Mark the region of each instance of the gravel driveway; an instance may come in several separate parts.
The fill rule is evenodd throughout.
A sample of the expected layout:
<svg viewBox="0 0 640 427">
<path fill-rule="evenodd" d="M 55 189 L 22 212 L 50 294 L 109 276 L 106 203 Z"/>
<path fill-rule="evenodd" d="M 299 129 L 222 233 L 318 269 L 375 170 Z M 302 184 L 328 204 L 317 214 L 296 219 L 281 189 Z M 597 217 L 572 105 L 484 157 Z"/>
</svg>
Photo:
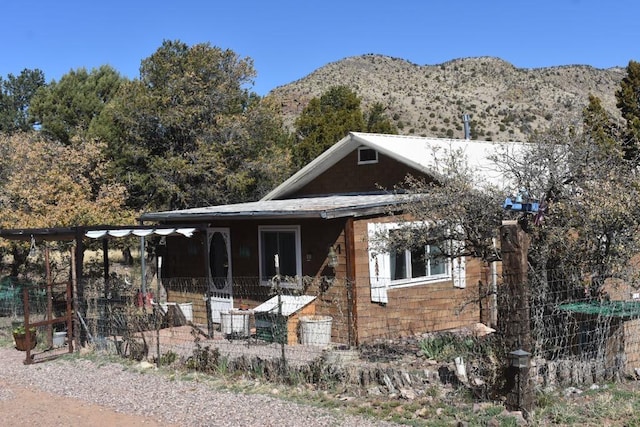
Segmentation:
<svg viewBox="0 0 640 427">
<path fill-rule="evenodd" d="M 0 348 L 0 424 L 16 426 L 25 425 L 53 426 L 72 425 L 95 426 L 132 425 L 157 426 L 302 426 L 306 427 L 325 426 L 391 426 L 396 424 L 343 414 L 338 411 L 293 403 L 271 396 L 238 393 L 216 390 L 205 382 L 175 380 L 164 374 L 138 370 L 119 364 L 84 359 L 56 360 L 24 366 L 24 353 L 14 349 Z"/>
</svg>

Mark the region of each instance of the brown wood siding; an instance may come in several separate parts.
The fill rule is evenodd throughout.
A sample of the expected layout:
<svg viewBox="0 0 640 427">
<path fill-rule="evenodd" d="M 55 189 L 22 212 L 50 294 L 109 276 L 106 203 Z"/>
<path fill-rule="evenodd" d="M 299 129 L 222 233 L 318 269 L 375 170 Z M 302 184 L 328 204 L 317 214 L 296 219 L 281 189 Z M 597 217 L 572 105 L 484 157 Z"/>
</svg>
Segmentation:
<svg viewBox="0 0 640 427">
<path fill-rule="evenodd" d="M 639 344 L 637 332 L 640 327 L 640 319 L 634 319 L 623 322 L 624 346 L 624 352 L 626 357 L 625 366 L 625 371 L 627 375 L 632 376 L 636 375 L 635 369 L 640 367 L 640 342 Z"/>
<path fill-rule="evenodd" d="M 346 219 L 324 220 L 315 220 L 308 219 L 296 221 L 226 221 L 210 225 L 230 229 L 232 260 L 232 273 L 234 280 L 234 299 L 250 304 L 250 308 L 272 297 L 269 287 L 259 285 L 259 270 L 258 227 L 264 225 L 299 225 L 301 229 L 302 274 L 306 277 L 303 294 L 317 296 L 315 314 L 332 316 L 332 341 L 342 343 L 348 342 L 347 297 L 346 265 L 347 249 L 344 232 Z M 203 253 L 204 237 L 200 234 L 193 238 L 177 238 L 167 239 L 167 255 L 171 262 L 164 263 L 163 278 L 176 278 L 205 277 L 207 269 Z M 194 322 L 206 325 L 206 308 L 202 299 L 203 289 L 190 289 L 189 280 L 186 285 L 180 287 L 180 292 L 172 289 L 168 290 L 168 300 L 178 302 L 194 302 Z M 335 272 L 326 266 L 329 246 L 334 246 L 339 262 Z M 332 281 L 322 280 L 322 277 L 333 277 L 337 278 Z"/>
<path fill-rule="evenodd" d="M 333 320 L 332 325 L 332 342 L 341 343 L 348 343 L 348 306 L 346 272 L 346 261 L 347 255 L 344 229 L 345 225 L 345 220 L 323 221 L 324 228 L 318 227 L 311 229 L 303 239 L 307 241 L 307 247 L 316 249 L 312 252 L 312 261 L 302 261 L 310 264 L 306 269 L 308 276 L 314 279 L 304 291 L 304 294 L 317 296 L 315 304 L 316 314 L 320 315 L 331 316 Z M 334 271 L 326 265 L 327 261 L 326 256 L 330 245 L 333 245 L 338 258 L 338 265 Z M 305 255 L 303 250 L 303 260 Z M 332 276 L 336 279 L 331 280 Z"/>
<path fill-rule="evenodd" d="M 167 299 L 169 302 L 184 303 L 193 303 L 193 324 L 207 325 L 207 316 L 205 303 L 202 297 L 203 293 L 189 292 L 183 292 L 167 291 Z"/>
<path fill-rule="evenodd" d="M 326 269 L 326 259 L 329 247 L 334 244 L 341 264 L 338 268 L 339 272 L 344 274 L 345 245 L 343 232 L 346 219 L 326 220 L 318 220 L 307 219 L 295 221 L 276 221 L 272 220 L 256 221 L 229 221 L 210 225 L 213 227 L 230 228 L 232 259 L 232 271 L 234 277 L 250 277 L 257 278 L 259 274 L 259 261 L 258 232 L 259 226 L 301 226 L 302 275 L 315 277 Z M 188 277 L 206 277 L 208 269 L 205 264 L 204 249 L 204 238 L 203 233 L 198 233 L 192 238 L 173 237 L 167 239 L 167 250 L 166 261 L 163 265 L 163 277 L 167 278 Z M 311 257 L 307 262 L 307 255 Z"/>
<path fill-rule="evenodd" d="M 478 260 L 468 260 L 466 264 L 467 287 L 462 289 L 454 287 L 452 281 L 446 281 L 388 289 L 388 304 L 382 305 L 371 301 L 369 262 L 367 235 L 367 223 L 377 219 L 363 219 L 354 222 L 355 242 L 355 263 L 356 277 L 355 281 L 357 313 L 357 333 L 358 343 L 365 343 L 377 338 L 389 338 L 425 332 L 439 331 L 469 326 L 480 321 L 480 310 L 478 302 L 479 292 L 478 280 L 482 275 L 482 263 Z M 378 219 L 378 221 L 388 221 L 388 219 Z"/>
<path fill-rule="evenodd" d="M 188 277 L 201 278 L 206 276 L 206 272 L 204 262 L 204 242 L 205 238 L 202 233 L 197 233 L 192 238 L 178 237 L 167 237 L 166 252 L 163 258 L 162 277 L 169 278 L 179 277 L 184 278 Z"/>
<path fill-rule="evenodd" d="M 350 346 L 356 345 L 355 320 L 357 317 L 356 291 L 354 286 L 356 274 L 355 265 L 355 249 L 354 218 L 349 218 L 345 225 L 346 266 L 346 290 L 347 294 L 346 298 L 349 305 L 347 307 L 347 344 Z"/>
<path fill-rule="evenodd" d="M 302 317 L 315 315 L 316 308 L 314 302 L 304 307 L 299 311 L 291 315 L 287 320 L 287 345 L 295 345 L 299 343 L 301 338 L 300 324 L 300 320 Z"/>
<path fill-rule="evenodd" d="M 425 175 L 412 168 L 389 157 L 379 154 L 378 163 L 358 165 L 357 150 L 355 150 L 327 170 L 318 177 L 295 193 L 287 196 L 287 198 L 292 198 L 304 196 L 343 193 L 362 193 L 378 191 L 382 188 L 391 190 L 397 185 L 401 183 L 408 174 L 418 177 L 427 177 Z"/>
<path fill-rule="evenodd" d="M 466 267 L 467 287 L 463 289 L 455 288 L 450 281 L 392 289 L 388 291 L 389 302 L 385 307 L 370 300 L 369 261 L 367 237 L 367 223 L 373 221 L 390 221 L 386 218 L 353 219 L 353 243 L 347 246 L 345 234 L 346 220 L 254 221 L 229 221 L 217 223 L 211 226 L 230 228 L 232 251 L 232 267 L 234 279 L 242 278 L 255 284 L 255 292 L 248 296 L 246 288 L 239 291 L 246 294 L 237 295 L 234 288 L 234 296 L 258 303 L 266 300 L 272 296 L 266 287 L 258 286 L 259 265 L 258 256 L 258 226 L 263 225 L 301 225 L 302 274 L 308 278 L 305 282 L 304 294 L 318 296 L 315 305 L 317 315 L 328 315 L 334 319 L 332 327 L 332 341 L 336 343 L 349 343 L 349 312 L 353 313 L 355 328 L 353 336 L 357 344 L 383 337 L 394 337 L 422 332 L 445 330 L 471 325 L 481 320 L 478 284 L 487 273 L 478 260 L 468 260 Z M 195 272 L 206 271 L 203 255 L 194 255 L 192 260 L 177 260 L 172 273 L 188 277 Z M 334 272 L 326 266 L 328 249 L 332 244 L 335 248 L 339 262 L 333 282 L 322 280 L 323 276 L 332 277 Z M 193 298 L 195 320 L 199 323 L 205 319 L 198 314 L 207 312 Z M 348 284 L 352 285 L 355 298 L 352 307 L 348 305 Z M 183 256 L 190 253 L 182 244 L 174 249 Z M 347 270 L 347 248 L 351 251 L 352 266 Z M 193 297 L 200 293 L 194 290 Z"/>
</svg>

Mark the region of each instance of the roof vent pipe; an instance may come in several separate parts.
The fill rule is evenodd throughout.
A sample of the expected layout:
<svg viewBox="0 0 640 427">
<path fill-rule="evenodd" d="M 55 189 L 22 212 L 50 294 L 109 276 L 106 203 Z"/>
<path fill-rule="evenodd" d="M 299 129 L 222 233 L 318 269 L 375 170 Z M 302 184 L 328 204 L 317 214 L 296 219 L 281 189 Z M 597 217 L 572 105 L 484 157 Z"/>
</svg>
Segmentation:
<svg viewBox="0 0 640 427">
<path fill-rule="evenodd" d="M 463 114 L 462 119 L 463 117 L 464 127 L 464 138 L 467 140 L 471 139 L 470 138 L 470 118 L 469 114 Z"/>
</svg>

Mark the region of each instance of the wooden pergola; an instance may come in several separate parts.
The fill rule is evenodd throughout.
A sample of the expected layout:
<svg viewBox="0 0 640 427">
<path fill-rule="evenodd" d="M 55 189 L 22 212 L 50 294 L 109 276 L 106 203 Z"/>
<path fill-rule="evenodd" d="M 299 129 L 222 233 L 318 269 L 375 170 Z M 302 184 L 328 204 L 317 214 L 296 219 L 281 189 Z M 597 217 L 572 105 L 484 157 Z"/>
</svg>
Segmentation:
<svg viewBox="0 0 640 427">
<path fill-rule="evenodd" d="M 73 327 L 73 313 L 77 313 L 81 322 L 85 313 L 80 313 L 77 301 L 84 301 L 83 265 L 85 246 L 85 239 L 102 239 L 104 282 L 108 285 L 109 271 L 109 259 L 108 254 L 110 238 L 119 238 L 131 236 L 140 238 L 141 254 L 144 254 L 146 237 L 154 235 L 158 236 L 179 235 L 190 237 L 198 228 L 191 225 L 183 227 L 153 226 L 136 225 L 138 226 L 85 226 L 42 228 L 8 229 L 0 229 L 0 238 L 9 240 L 31 242 L 32 248 L 42 242 L 73 242 L 70 265 L 71 279 L 67 284 L 66 299 L 66 314 L 61 318 L 52 318 L 52 284 L 50 275 L 49 248 L 45 245 L 45 267 L 47 274 L 47 294 L 48 300 L 47 319 L 42 321 L 29 323 L 29 296 L 26 288 L 23 297 L 23 303 L 25 307 L 25 328 L 28 332 L 30 327 L 45 326 L 52 332 L 53 325 L 59 323 L 66 323 L 68 332 L 73 331 L 73 336 L 69 335 L 69 352 L 73 352 L 73 340 L 79 346 L 85 341 L 81 329 Z M 25 364 L 34 363 L 28 340 Z M 147 292 L 144 288 L 145 278 L 145 258 L 141 255 L 143 292 Z"/>
</svg>

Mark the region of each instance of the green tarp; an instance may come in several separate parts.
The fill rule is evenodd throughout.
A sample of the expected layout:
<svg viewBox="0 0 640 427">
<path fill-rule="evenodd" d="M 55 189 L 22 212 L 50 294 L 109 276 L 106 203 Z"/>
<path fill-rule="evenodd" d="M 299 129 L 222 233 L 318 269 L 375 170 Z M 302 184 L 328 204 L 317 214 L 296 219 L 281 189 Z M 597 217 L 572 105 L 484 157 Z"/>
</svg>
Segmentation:
<svg viewBox="0 0 640 427">
<path fill-rule="evenodd" d="M 627 318 L 640 318 L 640 302 L 632 301 L 606 301 L 602 302 L 596 301 L 591 302 L 578 302 L 563 304 L 559 306 L 559 309 L 567 312 L 594 315 L 610 317 Z"/>
</svg>

